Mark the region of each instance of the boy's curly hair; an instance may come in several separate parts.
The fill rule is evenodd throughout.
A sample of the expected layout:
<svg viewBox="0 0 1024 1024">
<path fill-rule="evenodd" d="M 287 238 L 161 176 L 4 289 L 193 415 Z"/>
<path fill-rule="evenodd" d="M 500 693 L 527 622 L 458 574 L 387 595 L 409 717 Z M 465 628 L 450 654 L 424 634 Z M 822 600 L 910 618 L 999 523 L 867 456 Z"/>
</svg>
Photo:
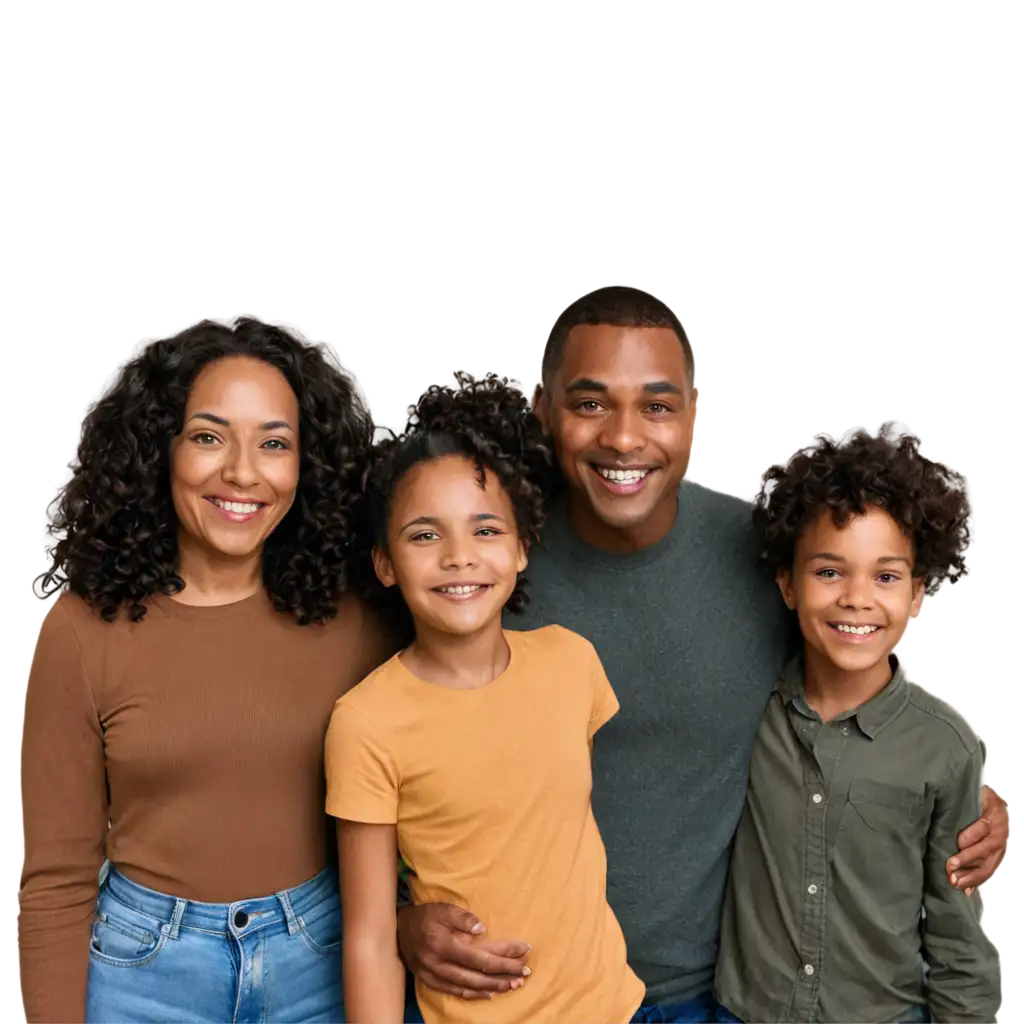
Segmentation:
<svg viewBox="0 0 1024 1024">
<path fill-rule="evenodd" d="M 969 504 L 963 476 L 919 454 L 919 438 L 909 434 L 898 434 L 891 423 L 886 423 L 876 436 L 859 429 L 838 442 L 823 434 L 817 438 L 817 443 L 796 453 L 786 466 L 774 465 L 765 473 L 753 514 L 760 541 L 760 560 L 773 575 L 792 566 L 797 539 L 802 531 L 823 512 L 829 511 L 837 527 L 845 524 L 851 516 L 862 515 L 871 504 L 885 509 L 914 544 L 914 577 L 923 580 L 926 594 L 934 594 L 944 579 L 955 582 L 967 572 L 963 554 L 969 542 Z"/>
<path fill-rule="evenodd" d="M 360 483 L 373 440 L 373 423 L 351 377 L 339 366 L 329 348 L 308 343 L 286 329 L 245 316 L 227 324 L 205 320 L 170 338 L 151 342 L 122 367 L 111 387 L 86 415 L 71 478 L 52 505 L 49 531 L 58 541 L 49 551 L 52 566 L 35 581 L 40 596 L 46 597 L 66 587 L 83 598 L 107 621 L 124 612 L 136 622 L 145 616 L 148 597 L 179 592 L 185 585 L 178 573 L 178 526 L 170 488 L 170 448 L 173 437 L 181 432 L 186 401 L 193 382 L 204 367 L 227 356 L 248 356 L 279 369 L 296 395 L 300 414 L 300 472 L 294 505 L 267 540 L 263 553 L 262 581 L 275 606 L 303 624 L 333 618 L 338 599 L 347 586 L 360 498 Z"/>
<path fill-rule="evenodd" d="M 364 478 L 364 548 L 387 548 L 386 532 L 391 499 L 401 479 L 417 464 L 453 455 L 460 455 L 474 463 L 483 487 L 485 470 L 493 473 L 511 498 L 518 537 L 529 547 L 538 542 L 553 475 L 553 458 L 540 424 L 525 396 L 506 379 L 490 374 L 477 381 L 468 373 L 456 372 L 457 388 L 432 385 L 409 410 L 409 420 L 401 434 L 378 442 Z M 402 602 L 379 585 L 368 566 L 363 569 L 368 572 L 367 591 L 373 602 L 384 605 L 392 618 L 404 619 L 407 627 L 412 624 Z M 516 613 L 528 602 L 524 578 L 519 579 L 505 606 Z"/>
</svg>

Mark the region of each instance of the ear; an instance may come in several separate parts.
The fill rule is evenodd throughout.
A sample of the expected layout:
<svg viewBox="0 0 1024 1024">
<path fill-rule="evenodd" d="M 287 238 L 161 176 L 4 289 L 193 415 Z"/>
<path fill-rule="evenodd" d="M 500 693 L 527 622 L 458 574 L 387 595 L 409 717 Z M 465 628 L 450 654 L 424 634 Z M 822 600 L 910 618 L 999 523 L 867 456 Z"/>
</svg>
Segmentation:
<svg viewBox="0 0 1024 1024">
<path fill-rule="evenodd" d="M 542 385 L 538 384 L 535 389 L 532 402 L 532 407 L 533 411 L 540 421 L 545 434 L 550 434 L 549 426 L 550 418 L 550 401 L 547 393 Z"/>
<path fill-rule="evenodd" d="M 788 568 L 783 568 L 778 571 L 775 578 L 784 602 L 790 610 L 796 610 L 796 598 L 795 589 L 793 585 L 792 574 Z"/>
<path fill-rule="evenodd" d="M 517 573 L 522 573 L 526 570 L 528 563 L 527 547 L 524 542 L 520 539 L 518 547 Z"/>
<path fill-rule="evenodd" d="M 925 593 L 924 581 L 923 578 L 915 578 L 912 582 L 913 594 L 910 612 L 911 617 L 917 617 L 920 611 Z"/>
<path fill-rule="evenodd" d="M 372 549 L 372 559 L 376 575 L 380 582 L 386 587 L 393 587 L 397 582 L 392 562 L 384 550 L 377 546 Z"/>
</svg>

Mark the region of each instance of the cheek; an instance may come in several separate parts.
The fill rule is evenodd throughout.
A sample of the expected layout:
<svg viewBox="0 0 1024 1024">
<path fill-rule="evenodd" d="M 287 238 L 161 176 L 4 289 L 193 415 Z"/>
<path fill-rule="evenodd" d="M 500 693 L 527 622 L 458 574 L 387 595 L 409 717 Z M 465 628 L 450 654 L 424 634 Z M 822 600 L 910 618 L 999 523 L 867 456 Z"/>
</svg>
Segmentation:
<svg viewBox="0 0 1024 1024">
<path fill-rule="evenodd" d="M 265 466 L 263 474 L 265 480 L 279 498 L 291 500 L 297 490 L 299 478 L 299 458 L 280 458 Z"/>
</svg>

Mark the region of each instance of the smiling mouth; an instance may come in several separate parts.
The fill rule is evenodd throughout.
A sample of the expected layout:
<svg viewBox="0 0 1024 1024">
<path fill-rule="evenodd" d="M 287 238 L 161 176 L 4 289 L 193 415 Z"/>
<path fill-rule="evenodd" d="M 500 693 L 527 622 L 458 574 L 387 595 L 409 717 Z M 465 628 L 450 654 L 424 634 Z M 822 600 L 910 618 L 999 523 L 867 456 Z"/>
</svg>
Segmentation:
<svg viewBox="0 0 1024 1024">
<path fill-rule="evenodd" d="M 433 588 L 434 592 L 449 600 L 460 602 L 470 600 L 491 589 L 491 584 L 468 583 L 470 584 L 451 584 Z"/>
<path fill-rule="evenodd" d="M 880 631 L 882 627 L 878 625 L 863 624 L 863 625 L 844 623 L 828 622 L 830 629 L 844 636 L 855 638 L 869 637 Z"/>
<path fill-rule="evenodd" d="M 589 466 L 602 482 L 606 489 L 616 494 L 634 494 L 643 488 L 649 478 L 656 470 L 651 467 L 637 467 L 627 468 L 607 467 L 592 463 Z"/>
<path fill-rule="evenodd" d="M 205 500 L 209 502 L 223 514 L 231 522 L 245 522 L 251 519 L 267 507 L 267 503 L 255 501 L 241 501 L 225 499 L 213 496 L 206 496 Z"/>
</svg>

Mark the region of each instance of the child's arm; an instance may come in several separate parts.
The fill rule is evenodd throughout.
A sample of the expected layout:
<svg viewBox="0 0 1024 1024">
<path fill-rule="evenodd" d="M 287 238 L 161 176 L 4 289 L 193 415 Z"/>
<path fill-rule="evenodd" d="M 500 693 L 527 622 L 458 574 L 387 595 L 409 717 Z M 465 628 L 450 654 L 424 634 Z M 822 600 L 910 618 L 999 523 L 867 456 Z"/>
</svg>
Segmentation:
<svg viewBox="0 0 1024 1024">
<path fill-rule="evenodd" d="M 339 820 L 337 826 L 343 917 L 343 991 L 346 1018 L 363 1024 L 401 1024 L 404 1018 L 405 970 L 399 956 L 397 942 L 397 847 L 396 826 Z"/>
<path fill-rule="evenodd" d="M 924 906 L 925 915 L 922 927 L 923 954 L 928 965 L 927 993 L 934 1021 L 993 1021 L 1000 1002 L 1000 978 L 998 955 L 980 927 L 981 901 L 977 894 L 970 897 L 950 886 L 946 874 L 946 860 L 956 848 L 958 831 L 980 814 L 981 780 L 984 751 L 980 743 L 937 792 L 928 839 L 925 866 Z"/>
</svg>

